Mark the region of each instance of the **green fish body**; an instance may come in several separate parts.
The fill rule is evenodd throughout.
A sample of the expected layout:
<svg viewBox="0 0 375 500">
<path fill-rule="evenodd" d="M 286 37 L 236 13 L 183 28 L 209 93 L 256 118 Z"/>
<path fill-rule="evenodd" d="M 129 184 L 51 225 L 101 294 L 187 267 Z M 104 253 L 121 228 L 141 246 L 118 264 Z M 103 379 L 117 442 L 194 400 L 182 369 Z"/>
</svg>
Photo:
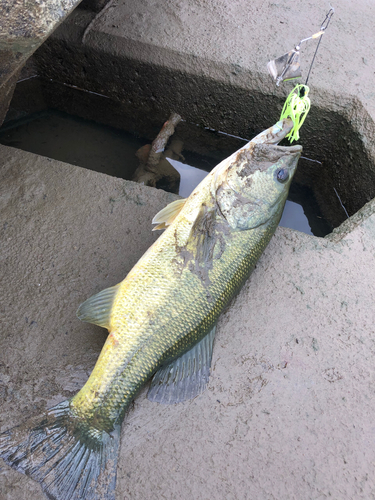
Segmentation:
<svg viewBox="0 0 375 500">
<path fill-rule="evenodd" d="M 97 294 L 81 305 L 77 314 L 80 319 L 105 327 L 110 331 L 92 374 L 83 388 L 71 399 L 49 409 L 43 417 L 10 430 L 0 436 L 0 454 L 7 463 L 40 482 L 48 498 L 59 500 L 114 500 L 120 427 L 129 404 L 145 382 L 154 376 L 149 395 L 152 401 L 175 403 L 193 397 L 202 392 L 207 382 L 216 322 L 222 310 L 244 284 L 278 225 L 302 148 L 276 146 L 293 126 L 291 120 L 283 120 L 261 134 L 220 164 L 209 174 L 186 200 L 175 202 L 155 216 L 154 222 L 166 230 L 138 262 L 122 282 Z"/>
</svg>

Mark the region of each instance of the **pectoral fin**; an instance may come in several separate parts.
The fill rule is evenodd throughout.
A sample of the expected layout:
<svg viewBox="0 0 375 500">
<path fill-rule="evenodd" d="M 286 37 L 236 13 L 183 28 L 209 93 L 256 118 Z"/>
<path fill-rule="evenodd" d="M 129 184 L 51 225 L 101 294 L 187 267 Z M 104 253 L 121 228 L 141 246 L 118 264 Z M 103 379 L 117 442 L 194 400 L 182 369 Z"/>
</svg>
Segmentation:
<svg viewBox="0 0 375 500">
<path fill-rule="evenodd" d="M 103 290 L 90 298 L 80 305 L 77 311 L 77 316 L 80 320 L 94 324 L 109 329 L 110 327 L 110 318 L 113 302 L 119 286 L 117 285 Z"/>
<path fill-rule="evenodd" d="M 170 225 L 181 211 L 187 199 L 179 199 L 169 204 L 155 215 L 152 221 L 152 224 L 159 224 L 153 228 L 153 231 L 161 229 L 166 229 L 166 227 Z"/>
<path fill-rule="evenodd" d="M 213 345 L 216 328 L 216 325 L 198 344 L 168 365 L 161 367 L 154 376 L 147 396 L 150 401 L 165 404 L 174 404 L 194 398 L 203 392 L 209 380 L 210 369 Z"/>
</svg>

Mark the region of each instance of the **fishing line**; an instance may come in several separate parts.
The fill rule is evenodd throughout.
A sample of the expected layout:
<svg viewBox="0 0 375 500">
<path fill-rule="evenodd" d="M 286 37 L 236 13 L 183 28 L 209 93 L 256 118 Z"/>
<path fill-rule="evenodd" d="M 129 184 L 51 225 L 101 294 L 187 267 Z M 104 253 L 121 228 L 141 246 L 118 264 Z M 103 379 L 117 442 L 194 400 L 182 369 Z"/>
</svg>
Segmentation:
<svg viewBox="0 0 375 500">
<path fill-rule="evenodd" d="M 329 24 L 334 13 L 334 9 L 331 5 L 331 7 L 324 20 L 321 25 L 320 31 L 324 33 Z M 307 85 L 311 70 L 321 42 L 322 41 L 322 37 L 320 37 L 310 66 L 307 77 L 306 78 L 305 85 Z"/>
<path fill-rule="evenodd" d="M 335 188 L 334 186 L 333 189 L 334 190 L 337 197 L 339 201 L 341 206 L 345 212 L 345 213 L 347 217 L 347 218 L 351 218 L 350 217 L 343 203 L 342 202 L 342 201 L 336 189 Z"/>
<path fill-rule="evenodd" d="M 313 162 L 318 163 L 321 165 L 322 165 L 322 162 L 321 162 L 317 160 L 312 159 L 302 156 L 299 158 Z"/>
<path fill-rule="evenodd" d="M 214 133 L 224 135 L 228 137 L 234 138 L 245 142 L 250 142 L 251 140 L 252 139 L 242 137 L 227 133 L 226 132 L 215 129 L 208 127 L 203 127 L 205 131 L 206 130 L 207 130 Z M 309 158 L 302 156 L 301 155 L 301 159 L 302 159 L 313 162 L 318 163 L 322 166 L 322 162 Z M 197 127 L 202 128 L 202 126 L 199 124 L 192 122 L 187 122 L 185 119 L 181 119 L 182 122 L 189 123 Z"/>
</svg>

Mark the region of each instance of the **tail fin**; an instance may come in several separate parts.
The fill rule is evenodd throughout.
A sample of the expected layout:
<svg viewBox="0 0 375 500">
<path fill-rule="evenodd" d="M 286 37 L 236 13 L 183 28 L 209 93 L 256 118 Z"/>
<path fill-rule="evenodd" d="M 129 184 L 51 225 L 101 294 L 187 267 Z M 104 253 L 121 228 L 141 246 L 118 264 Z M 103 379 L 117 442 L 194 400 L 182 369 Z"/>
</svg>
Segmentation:
<svg viewBox="0 0 375 500">
<path fill-rule="evenodd" d="M 26 424 L 13 428 L 0 435 L 0 455 L 8 465 L 29 476 L 40 483 L 45 493 L 50 500 L 115 500 L 116 471 L 120 438 L 120 424 L 110 433 L 90 427 L 81 420 L 77 419 L 72 413 L 69 406 L 69 401 L 65 401 L 48 410 L 42 418 L 29 420 Z"/>
</svg>

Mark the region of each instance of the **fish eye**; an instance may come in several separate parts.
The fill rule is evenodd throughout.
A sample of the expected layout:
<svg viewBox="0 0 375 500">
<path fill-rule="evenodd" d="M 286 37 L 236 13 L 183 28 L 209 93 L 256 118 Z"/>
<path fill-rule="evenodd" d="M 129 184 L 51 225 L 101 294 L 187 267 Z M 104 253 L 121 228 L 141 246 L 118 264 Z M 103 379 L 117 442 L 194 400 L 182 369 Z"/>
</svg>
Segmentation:
<svg viewBox="0 0 375 500">
<path fill-rule="evenodd" d="M 282 183 L 285 183 L 289 178 L 289 173 L 287 169 L 281 168 L 281 169 L 277 171 L 277 180 Z"/>
</svg>

